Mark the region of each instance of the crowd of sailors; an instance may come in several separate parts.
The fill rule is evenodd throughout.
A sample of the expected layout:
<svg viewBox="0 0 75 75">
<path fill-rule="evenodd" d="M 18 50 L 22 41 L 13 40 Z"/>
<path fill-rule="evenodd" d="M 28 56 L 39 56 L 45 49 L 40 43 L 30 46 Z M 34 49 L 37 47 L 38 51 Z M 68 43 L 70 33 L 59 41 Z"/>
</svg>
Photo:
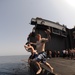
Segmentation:
<svg viewBox="0 0 75 75">
<path fill-rule="evenodd" d="M 73 49 L 68 49 L 60 51 L 58 50 L 59 51 L 54 50 L 56 51 L 47 50 L 46 53 L 47 51 L 47 58 L 48 58 L 61 57 L 69 59 L 75 59 L 75 48 Z"/>
</svg>

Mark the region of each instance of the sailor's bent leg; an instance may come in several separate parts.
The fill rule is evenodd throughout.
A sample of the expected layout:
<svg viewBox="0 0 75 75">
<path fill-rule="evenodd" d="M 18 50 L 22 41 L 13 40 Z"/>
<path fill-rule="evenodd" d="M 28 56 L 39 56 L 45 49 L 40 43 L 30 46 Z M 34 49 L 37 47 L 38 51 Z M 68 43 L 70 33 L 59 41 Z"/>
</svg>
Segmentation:
<svg viewBox="0 0 75 75">
<path fill-rule="evenodd" d="M 44 63 L 44 64 L 49 67 L 51 72 L 53 73 L 53 67 L 47 62 Z"/>
</svg>

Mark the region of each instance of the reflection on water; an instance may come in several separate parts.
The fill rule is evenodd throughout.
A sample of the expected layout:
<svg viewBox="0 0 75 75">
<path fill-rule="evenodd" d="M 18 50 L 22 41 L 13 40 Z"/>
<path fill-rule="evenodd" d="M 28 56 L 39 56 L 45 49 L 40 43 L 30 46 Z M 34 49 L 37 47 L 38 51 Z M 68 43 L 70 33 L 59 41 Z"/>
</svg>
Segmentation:
<svg viewBox="0 0 75 75">
<path fill-rule="evenodd" d="M 29 67 L 27 61 L 27 56 L 10 56 L 12 57 L 8 56 L 6 57 L 0 57 L 0 75 L 30 75 Z M 24 60 L 26 61 L 21 61 Z"/>
</svg>

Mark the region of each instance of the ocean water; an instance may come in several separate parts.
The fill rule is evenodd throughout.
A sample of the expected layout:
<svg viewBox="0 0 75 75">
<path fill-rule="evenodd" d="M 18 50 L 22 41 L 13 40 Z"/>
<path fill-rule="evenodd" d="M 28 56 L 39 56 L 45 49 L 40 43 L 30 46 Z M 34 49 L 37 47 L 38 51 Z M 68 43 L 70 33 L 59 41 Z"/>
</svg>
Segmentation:
<svg viewBox="0 0 75 75">
<path fill-rule="evenodd" d="M 22 55 L 18 56 L 0 56 L 0 75 L 30 75 L 29 66 L 27 62 L 28 60 L 29 55 Z"/>
</svg>

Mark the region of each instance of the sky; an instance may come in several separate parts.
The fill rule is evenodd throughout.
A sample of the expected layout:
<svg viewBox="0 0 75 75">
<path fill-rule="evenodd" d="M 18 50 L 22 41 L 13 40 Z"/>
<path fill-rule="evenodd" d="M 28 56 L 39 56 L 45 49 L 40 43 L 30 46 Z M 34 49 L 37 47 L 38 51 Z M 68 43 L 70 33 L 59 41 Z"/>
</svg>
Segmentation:
<svg viewBox="0 0 75 75">
<path fill-rule="evenodd" d="M 31 31 L 32 33 L 32 28 L 35 26 L 31 25 L 30 24 L 31 18 L 41 17 L 41 18 L 49 20 L 55 22 L 59 22 L 62 26 L 63 24 L 67 26 L 67 28 L 71 28 L 70 29 L 74 27 L 75 25 L 75 0 L 0 0 L 0 56 L 16 55 L 27 55 L 31 54 L 24 49 L 24 45 L 27 41 L 27 36 L 28 36 Z"/>
</svg>

